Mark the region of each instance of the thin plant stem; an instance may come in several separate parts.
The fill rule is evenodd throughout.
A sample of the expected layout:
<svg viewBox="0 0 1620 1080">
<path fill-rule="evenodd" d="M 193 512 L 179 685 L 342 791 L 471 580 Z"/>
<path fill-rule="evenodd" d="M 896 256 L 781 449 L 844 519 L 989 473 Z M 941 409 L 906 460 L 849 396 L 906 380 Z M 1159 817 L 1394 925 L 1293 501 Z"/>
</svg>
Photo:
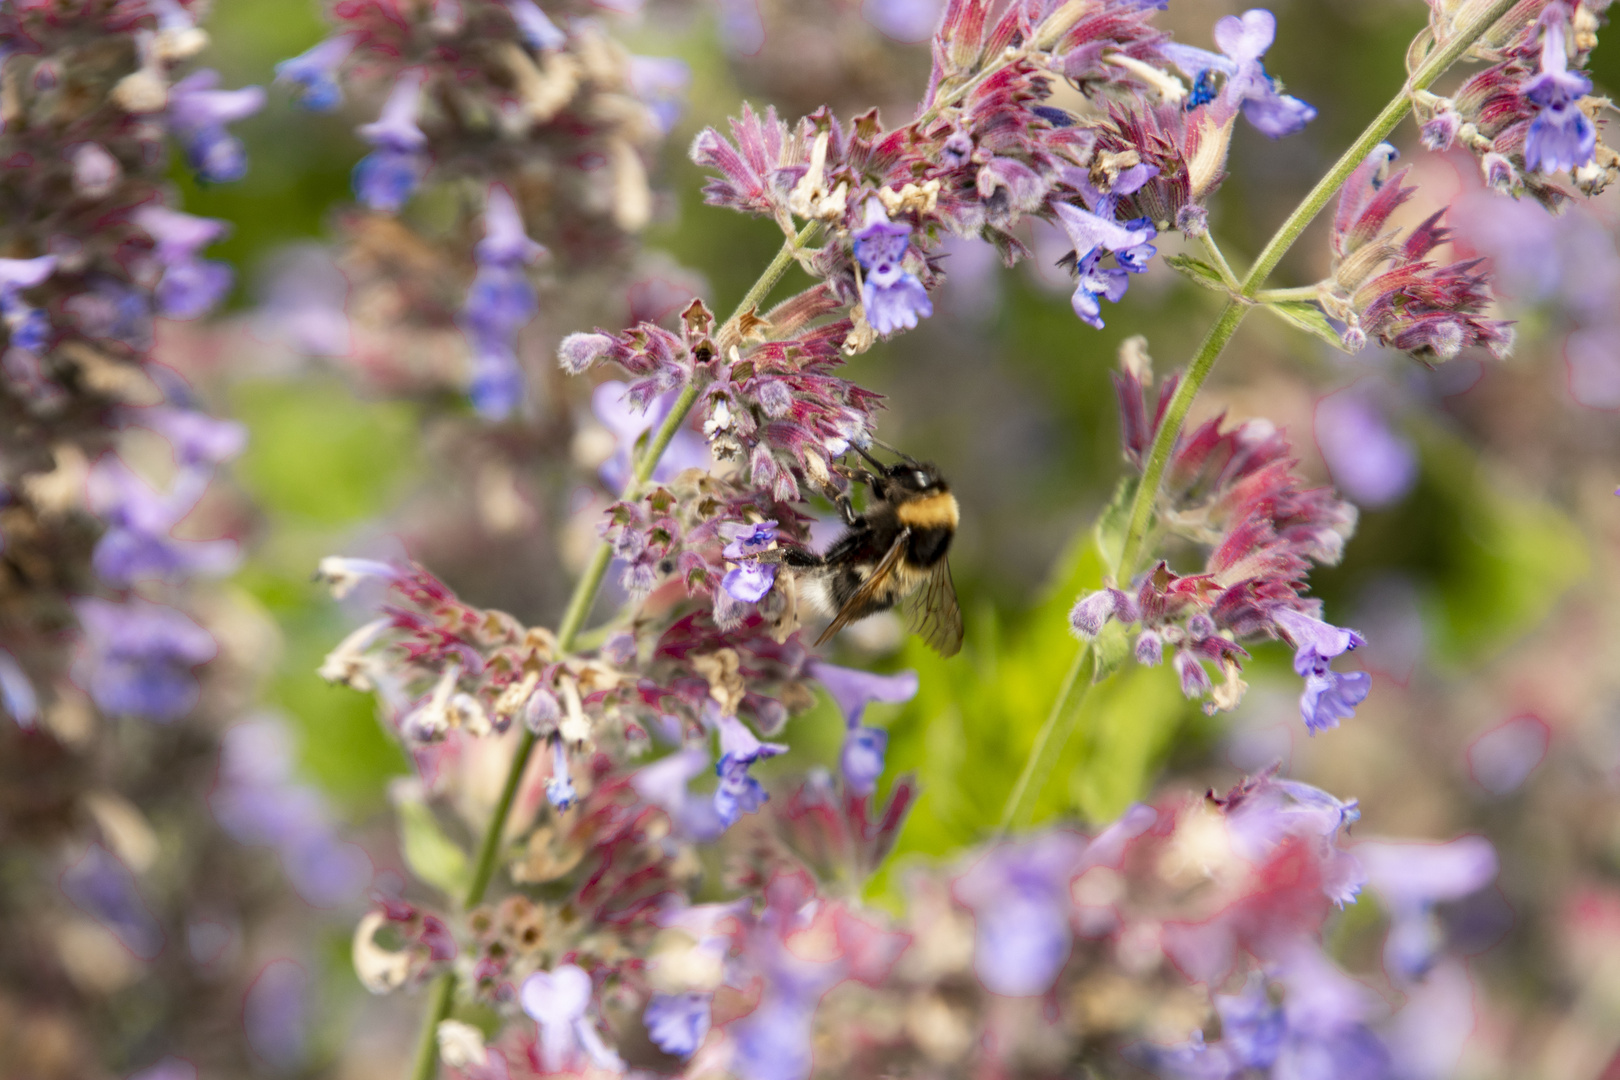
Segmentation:
<svg viewBox="0 0 1620 1080">
<path fill-rule="evenodd" d="M 1168 461 L 1191 405 L 1220 354 L 1260 295 L 1260 288 L 1295 241 L 1370 152 L 1390 134 L 1410 109 L 1414 92 L 1428 88 L 1496 22 L 1512 8 L 1517 0 L 1492 0 L 1423 61 L 1404 86 L 1304 198 L 1267 243 L 1239 285 L 1211 237 L 1205 245 L 1232 294 L 1195 353 L 1168 406 L 1149 453 L 1143 477 L 1134 498 L 1118 569 L 1121 581 L 1133 579 L 1150 529 L 1153 509 Z M 1023 805 L 1044 782 L 1073 725 L 1072 718 L 1061 740 L 1054 744 L 1053 737 L 1082 671 L 1087 650 L 1083 645 L 1063 682 L 1005 808 L 998 831 L 999 836 L 1021 820 Z M 1309 296 L 1297 296 L 1297 290 L 1275 290 L 1266 299 L 1309 299 L 1315 296 L 1314 285 Z"/>
<path fill-rule="evenodd" d="M 474 868 L 462 906 L 465 911 L 480 904 L 491 880 L 511 810 L 538 739 L 534 732 L 523 728 L 498 799 L 481 838 Z M 717 340 L 735 340 L 744 316 L 756 310 L 793 263 L 798 253 L 820 233 L 822 222 L 812 221 L 784 244 L 716 334 Z M 575 646 L 612 560 L 611 544 L 600 542 L 573 592 L 557 629 L 557 651 L 564 655 Z M 662 456 L 700 396 L 703 386 L 695 379 L 685 387 L 639 456 L 623 497 L 633 499 L 652 476 Z M 453 1000 L 456 976 L 448 970 L 437 977 L 432 988 L 410 1080 L 433 1080 L 438 1062 L 436 1030 L 449 1013 Z"/>
<path fill-rule="evenodd" d="M 1083 673 L 1090 644 L 1081 643 L 1027 758 L 1024 766 L 1007 800 L 996 833 L 998 838 L 1027 819 L 1029 807 L 1044 785 L 1047 776 L 1061 749 L 1049 752 L 1054 732 L 1065 715 L 1072 717 L 1078 714 L 1078 708 L 1066 711 L 1066 705 Z M 1061 744 L 1067 744 L 1073 720 L 1065 728 Z"/>
<path fill-rule="evenodd" d="M 1191 405 L 1220 353 L 1253 303 L 1267 277 L 1306 228 L 1372 150 L 1390 134 L 1411 108 L 1413 94 L 1430 86 L 1471 47 L 1473 43 L 1514 6 L 1515 0 L 1494 0 L 1454 33 L 1444 46 L 1434 50 L 1322 179 L 1314 186 L 1267 243 L 1192 360 L 1171 401 L 1154 440 L 1133 504 L 1119 568 L 1121 580 L 1130 580 L 1136 572 L 1165 467 Z"/>
<path fill-rule="evenodd" d="M 1259 290 L 1253 297 L 1259 303 L 1298 301 L 1314 301 L 1318 295 L 1318 286 L 1314 285 L 1296 287 Z"/>
<path fill-rule="evenodd" d="M 1215 239 L 1212 233 L 1206 231 L 1200 239 L 1206 252 L 1210 257 L 1214 266 L 1227 288 L 1233 290 L 1240 288 L 1239 281 Z"/>
</svg>

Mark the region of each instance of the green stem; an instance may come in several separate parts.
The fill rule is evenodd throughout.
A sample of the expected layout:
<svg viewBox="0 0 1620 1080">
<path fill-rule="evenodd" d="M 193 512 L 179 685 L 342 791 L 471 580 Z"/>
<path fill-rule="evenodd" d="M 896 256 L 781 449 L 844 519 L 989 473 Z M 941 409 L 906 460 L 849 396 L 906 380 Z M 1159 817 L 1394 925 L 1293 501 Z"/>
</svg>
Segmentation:
<svg viewBox="0 0 1620 1080">
<path fill-rule="evenodd" d="M 1213 234 L 1206 231 L 1200 239 L 1215 268 L 1229 290 L 1238 290 L 1240 284 L 1234 272 L 1214 238 Z"/>
<path fill-rule="evenodd" d="M 1088 643 L 1081 643 L 1053 702 L 1048 715 L 1037 735 L 1025 764 L 1007 800 L 996 833 L 998 837 L 1024 823 L 1035 798 L 1044 787 L 1046 778 L 1070 735 L 1073 721 L 1065 726 L 1063 738 L 1054 750 L 1049 751 L 1058 723 L 1066 714 L 1071 717 L 1078 716 L 1078 708 L 1069 711 L 1065 708 L 1083 672 L 1089 649 Z"/>
<path fill-rule="evenodd" d="M 479 844 L 472 877 L 461 907 L 466 911 L 480 904 L 492 879 L 509 815 L 538 739 L 527 727 L 522 731 L 501 791 Z M 793 263 L 798 253 L 819 233 L 823 223 L 811 222 L 785 243 L 716 334 L 717 341 L 736 337 L 743 317 L 756 310 Z M 557 630 L 557 651 L 566 655 L 576 644 L 611 561 L 611 544 L 600 543 L 572 593 Z M 662 456 L 704 389 L 695 379 L 685 387 L 637 461 L 623 497 L 633 499 L 650 478 Z M 456 976 L 447 970 L 434 981 L 411 1074 L 412 1080 L 432 1080 L 438 1070 L 437 1027 L 448 1016 L 453 1000 Z"/>
<path fill-rule="evenodd" d="M 1254 296 L 1255 301 L 1263 303 L 1272 302 L 1303 301 L 1313 301 L 1317 299 L 1319 292 L 1317 285 L 1259 290 Z"/>
<path fill-rule="evenodd" d="M 1165 468 L 1190 406 L 1224 347 L 1258 295 L 1267 277 L 1308 225 L 1338 191 L 1348 177 L 1393 130 L 1410 109 L 1412 94 L 1433 84 L 1485 31 L 1512 8 L 1516 0 L 1492 0 L 1440 47 L 1431 52 L 1410 79 L 1298 205 L 1268 242 L 1199 348 L 1179 385 L 1157 432 L 1133 504 L 1119 569 L 1120 579 L 1129 581 L 1135 574 Z"/>
</svg>

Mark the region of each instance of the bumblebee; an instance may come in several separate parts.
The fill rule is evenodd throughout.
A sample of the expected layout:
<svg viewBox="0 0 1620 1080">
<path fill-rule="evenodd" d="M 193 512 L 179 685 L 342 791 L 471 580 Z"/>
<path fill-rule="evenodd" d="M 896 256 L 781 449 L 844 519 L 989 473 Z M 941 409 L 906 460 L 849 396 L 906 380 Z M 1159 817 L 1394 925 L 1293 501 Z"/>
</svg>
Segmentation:
<svg viewBox="0 0 1620 1080">
<path fill-rule="evenodd" d="M 839 467 L 839 472 L 870 487 L 873 502 L 864 513 L 856 513 L 846 494 L 835 498 L 848 528 L 822 556 L 798 548 L 784 553 L 784 562 L 795 570 L 801 597 L 834 616 L 817 641 L 818 647 L 850 623 L 900 605 L 912 629 L 944 657 L 960 651 L 964 628 L 946 556 L 960 521 L 958 503 L 937 468 L 902 455 L 901 462 L 888 466 L 859 450 L 873 470 Z"/>
</svg>

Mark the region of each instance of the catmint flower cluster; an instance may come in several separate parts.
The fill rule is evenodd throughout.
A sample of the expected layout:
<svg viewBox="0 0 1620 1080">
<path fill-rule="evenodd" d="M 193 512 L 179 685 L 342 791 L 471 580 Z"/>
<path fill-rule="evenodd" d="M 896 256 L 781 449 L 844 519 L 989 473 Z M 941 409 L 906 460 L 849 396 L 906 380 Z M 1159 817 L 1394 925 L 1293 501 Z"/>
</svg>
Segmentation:
<svg viewBox="0 0 1620 1080">
<path fill-rule="evenodd" d="M 1208 550 L 1204 567 L 1183 576 L 1162 559 L 1136 579 L 1082 596 L 1070 616 L 1075 633 L 1091 641 L 1111 625 L 1136 628 L 1132 650 L 1137 662 L 1152 666 L 1168 658 L 1184 693 L 1212 711 L 1234 709 L 1247 688 L 1240 674 L 1247 641 L 1281 636 L 1296 648 L 1295 670 L 1307 680 L 1300 712 L 1312 732 L 1338 725 L 1369 692 L 1369 675 L 1333 671 L 1330 661 L 1364 643 L 1358 634 L 1321 622 L 1318 603 L 1302 596 L 1311 563 L 1336 564 L 1355 524 L 1357 511 L 1326 488 L 1305 488 L 1296 472 L 1289 441 L 1270 422 L 1256 418 L 1228 428 L 1220 416 L 1182 434 L 1172 451 L 1156 513 L 1159 528 Z M 1178 379 L 1172 376 L 1156 388 L 1144 341 L 1132 338 L 1121 351 L 1121 371 L 1114 377 L 1121 408 L 1121 436 L 1127 461 L 1142 468 Z M 1206 663 L 1216 664 L 1222 681 L 1213 683 Z"/>
<path fill-rule="evenodd" d="M 1383 143 L 1349 176 L 1340 198 L 1332 229 L 1334 275 L 1319 287 L 1319 302 L 1329 316 L 1342 323 L 1345 348 L 1356 352 L 1370 339 L 1425 359 L 1450 360 L 1466 347 L 1482 347 L 1500 359 L 1511 347 L 1512 335 L 1507 322 L 1482 316 L 1493 300 L 1480 258 L 1439 265 L 1431 257 L 1435 250 L 1449 243 L 1451 230 L 1443 225 L 1444 208 L 1402 234 L 1387 227 L 1390 216 L 1417 191 L 1403 182 L 1409 170 L 1386 174 L 1397 151 Z"/>
<path fill-rule="evenodd" d="M 1582 71 L 1595 45 L 1604 4 L 1575 0 L 1540 0 L 1514 7 L 1501 42 L 1483 53 L 1493 65 L 1469 78 L 1450 98 L 1424 92 L 1416 97 L 1424 145 L 1434 151 L 1459 145 L 1477 157 L 1487 184 L 1503 193 L 1528 194 L 1554 210 L 1571 196 L 1558 181 L 1573 182 L 1584 194 L 1597 194 L 1620 173 L 1620 155 L 1601 141 L 1595 121 L 1602 107 L 1601 99 L 1591 96 L 1592 80 Z M 1453 5 L 1432 3 L 1431 24 L 1443 42 Z"/>
<path fill-rule="evenodd" d="M 466 283 L 463 301 L 436 294 L 433 304 L 404 304 L 413 332 L 429 334 L 442 350 L 459 327 L 465 360 L 457 374 L 435 361 L 428 379 L 460 385 L 481 417 L 502 421 L 520 410 L 527 396 L 518 334 L 540 309 L 531 271 L 549 248 L 557 270 L 570 274 L 627 260 L 631 238 L 649 223 L 652 207 L 645 159 L 668 130 L 673 88 L 684 84 L 677 61 L 632 57 L 607 35 L 601 24 L 564 4 L 547 11 L 532 0 L 468 0 L 398 9 L 373 5 L 338 5 L 333 36 L 278 66 L 278 76 L 308 109 L 331 110 L 343 102 L 345 86 L 359 97 L 382 95 L 377 118 L 357 128 L 371 152 L 353 170 L 354 193 L 364 206 L 380 215 L 402 215 L 423 185 L 474 185 L 484 194 L 480 227 L 476 207 L 468 213 L 452 251 L 439 253 L 413 229 L 362 217 L 351 222 L 346 268 L 358 289 L 393 296 L 412 286 L 412 265 L 428 257 L 448 263 L 420 282 L 434 294 L 446 292 L 437 275 Z M 378 311 L 376 304 L 358 303 L 353 310 Z"/>
</svg>

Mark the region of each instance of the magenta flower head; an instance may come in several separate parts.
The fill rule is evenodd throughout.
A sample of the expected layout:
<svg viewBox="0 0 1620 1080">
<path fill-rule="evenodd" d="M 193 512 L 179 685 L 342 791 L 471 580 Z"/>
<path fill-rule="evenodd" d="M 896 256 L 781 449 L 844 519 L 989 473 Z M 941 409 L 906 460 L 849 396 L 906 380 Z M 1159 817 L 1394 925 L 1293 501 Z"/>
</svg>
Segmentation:
<svg viewBox="0 0 1620 1080">
<path fill-rule="evenodd" d="M 360 128 L 359 133 L 374 148 L 372 153 L 358 163 L 353 173 L 353 184 L 357 197 L 372 209 L 386 213 L 396 213 L 409 198 L 425 174 L 427 164 L 424 152 L 427 139 L 417 123 L 424 74 L 411 69 L 398 78 L 377 120 Z"/>
<path fill-rule="evenodd" d="M 886 336 L 898 330 L 915 328 L 919 319 L 931 316 L 933 309 L 926 290 L 916 276 L 903 268 L 912 230 L 910 226 L 891 222 L 878 198 L 872 197 L 865 203 L 863 227 L 854 234 L 854 254 L 863 272 L 862 299 L 867 321 L 878 334 Z"/>
<path fill-rule="evenodd" d="M 1584 73 L 1569 71 L 1566 41 L 1569 13 L 1564 4 L 1556 2 L 1547 7 L 1542 20 L 1542 49 L 1538 74 L 1523 85 L 1523 97 L 1537 110 L 1526 132 L 1523 152 L 1526 168 L 1548 174 L 1565 173 L 1588 164 L 1593 160 L 1596 146 L 1596 129 L 1580 107 L 1580 102 L 1592 88 L 1591 80 Z"/>
</svg>

